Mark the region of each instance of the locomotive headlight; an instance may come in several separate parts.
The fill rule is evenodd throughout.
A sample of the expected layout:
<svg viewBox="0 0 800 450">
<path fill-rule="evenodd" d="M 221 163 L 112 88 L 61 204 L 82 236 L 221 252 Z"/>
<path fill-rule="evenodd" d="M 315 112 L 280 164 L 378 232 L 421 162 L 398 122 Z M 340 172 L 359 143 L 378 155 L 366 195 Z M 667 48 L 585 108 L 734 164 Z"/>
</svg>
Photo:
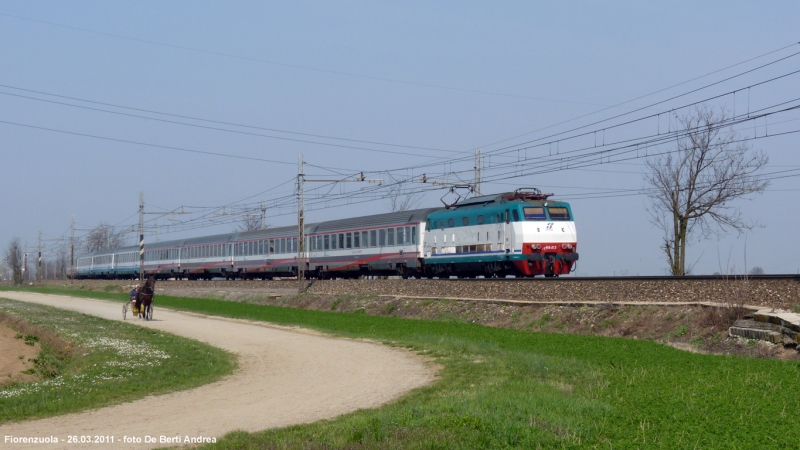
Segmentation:
<svg viewBox="0 0 800 450">
<path fill-rule="evenodd" d="M 563 250 L 567 249 L 567 244 L 562 244 L 561 246 Z"/>
</svg>

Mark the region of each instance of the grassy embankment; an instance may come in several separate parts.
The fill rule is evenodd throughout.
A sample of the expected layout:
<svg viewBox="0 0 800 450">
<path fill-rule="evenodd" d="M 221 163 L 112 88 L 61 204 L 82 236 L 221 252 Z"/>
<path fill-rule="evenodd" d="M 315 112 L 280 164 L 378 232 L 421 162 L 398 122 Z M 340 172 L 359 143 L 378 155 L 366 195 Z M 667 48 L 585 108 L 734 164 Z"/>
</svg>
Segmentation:
<svg viewBox="0 0 800 450">
<path fill-rule="evenodd" d="M 6 384 L 0 388 L 0 423 L 59 415 L 129 401 L 150 395 L 195 387 L 214 381 L 231 372 L 236 367 L 233 355 L 208 345 L 159 331 L 40 305 L 13 301 L 0 298 L 0 311 L 6 324 L 18 330 L 27 340 L 38 341 L 42 348 L 31 370 L 39 376 L 39 381 L 34 382 Z"/>
<path fill-rule="evenodd" d="M 217 315 L 301 326 L 343 336 L 371 338 L 429 355 L 442 367 L 438 381 L 382 408 L 361 411 L 328 421 L 255 433 L 231 432 L 214 448 L 555 448 L 796 448 L 800 443 L 800 430 L 794 422 L 800 410 L 800 366 L 798 362 L 693 354 L 646 341 L 616 338 L 526 332 L 453 322 L 415 320 L 281 308 L 215 300 L 159 296 L 157 305 Z M 42 292 L 120 299 L 120 294 L 36 289 Z"/>
</svg>

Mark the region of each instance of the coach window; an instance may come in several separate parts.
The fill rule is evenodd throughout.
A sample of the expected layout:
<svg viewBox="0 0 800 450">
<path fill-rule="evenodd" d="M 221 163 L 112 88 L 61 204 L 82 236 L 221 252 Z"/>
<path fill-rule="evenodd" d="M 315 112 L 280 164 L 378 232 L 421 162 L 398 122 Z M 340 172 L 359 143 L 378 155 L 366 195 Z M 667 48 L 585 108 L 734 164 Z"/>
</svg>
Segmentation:
<svg viewBox="0 0 800 450">
<path fill-rule="evenodd" d="M 362 248 L 366 248 L 369 247 L 369 231 L 363 231 L 362 230 L 361 235 Z"/>
<path fill-rule="evenodd" d="M 451 218 L 449 220 L 448 218 L 447 226 L 450 227 L 454 227 L 454 220 L 455 219 Z"/>
<path fill-rule="evenodd" d="M 378 236 L 377 230 L 371 230 L 370 233 L 370 247 L 375 247 L 378 245 L 377 242 L 377 234 Z"/>
<path fill-rule="evenodd" d="M 361 233 L 357 231 L 353 233 L 353 248 L 360 248 L 360 237 Z"/>
<path fill-rule="evenodd" d="M 469 218 L 467 217 L 463 217 L 462 220 L 462 225 L 466 226 L 469 225 Z"/>
<path fill-rule="evenodd" d="M 292 252 L 297 252 L 298 250 L 298 238 L 292 238 Z"/>
<path fill-rule="evenodd" d="M 394 236 L 394 228 L 390 228 L 386 231 L 388 231 L 388 240 L 387 245 L 389 246 L 393 246 L 395 245 Z"/>
<path fill-rule="evenodd" d="M 381 248 L 382 247 L 386 246 L 386 230 L 384 229 L 380 229 L 382 230 L 378 230 L 378 234 L 379 238 L 378 244 Z"/>
<path fill-rule="evenodd" d="M 330 246 L 330 236 L 328 235 L 324 235 L 323 240 L 324 246 L 324 250 L 329 250 Z"/>
<path fill-rule="evenodd" d="M 515 222 L 521 221 L 520 220 L 520 218 L 519 213 L 517 209 L 513 209 L 515 210 L 512 210 L 513 218 Z"/>
<path fill-rule="evenodd" d="M 402 227 L 398 227 L 396 233 L 396 241 L 397 245 L 403 245 L 404 243 L 404 228 Z"/>
<path fill-rule="evenodd" d="M 351 249 L 352 247 L 353 241 L 351 232 L 347 232 L 349 233 L 346 233 L 346 247 L 344 248 Z"/>
<path fill-rule="evenodd" d="M 416 244 L 417 243 L 416 236 L 416 227 L 414 226 L 415 227 L 411 227 L 411 242 L 412 244 Z"/>
<path fill-rule="evenodd" d="M 477 224 L 483 224 L 484 222 L 484 217 L 483 215 L 479 215 L 477 218 Z"/>
<path fill-rule="evenodd" d="M 271 239 L 268 244 L 268 252 L 270 255 L 275 253 L 275 241 Z"/>
<path fill-rule="evenodd" d="M 405 244 L 411 244 L 411 227 L 407 226 L 405 228 Z"/>
</svg>

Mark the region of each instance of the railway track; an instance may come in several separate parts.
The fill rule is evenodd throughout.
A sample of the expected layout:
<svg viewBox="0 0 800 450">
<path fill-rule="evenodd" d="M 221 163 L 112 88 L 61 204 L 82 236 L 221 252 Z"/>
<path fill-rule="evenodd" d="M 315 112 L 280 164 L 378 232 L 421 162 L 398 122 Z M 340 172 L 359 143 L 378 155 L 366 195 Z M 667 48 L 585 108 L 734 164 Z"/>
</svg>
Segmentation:
<svg viewBox="0 0 800 450">
<path fill-rule="evenodd" d="M 702 275 L 680 276 L 606 276 L 584 277 L 571 276 L 547 278 L 543 277 L 525 278 L 469 278 L 447 279 L 447 281 L 712 281 L 735 282 L 741 282 L 745 280 L 791 280 L 800 282 L 800 274 L 765 274 L 763 275 Z"/>
</svg>

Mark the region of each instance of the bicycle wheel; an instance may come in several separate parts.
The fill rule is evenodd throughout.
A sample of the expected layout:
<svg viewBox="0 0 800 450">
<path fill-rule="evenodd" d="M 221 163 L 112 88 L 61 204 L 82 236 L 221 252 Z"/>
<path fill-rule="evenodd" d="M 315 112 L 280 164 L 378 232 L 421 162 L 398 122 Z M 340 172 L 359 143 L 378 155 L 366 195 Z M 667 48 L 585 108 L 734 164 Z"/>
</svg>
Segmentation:
<svg viewBox="0 0 800 450">
<path fill-rule="evenodd" d="M 153 309 L 152 305 L 149 305 L 146 310 L 145 313 L 145 319 L 148 320 L 152 320 L 153 316 Z"/>
</svg>

